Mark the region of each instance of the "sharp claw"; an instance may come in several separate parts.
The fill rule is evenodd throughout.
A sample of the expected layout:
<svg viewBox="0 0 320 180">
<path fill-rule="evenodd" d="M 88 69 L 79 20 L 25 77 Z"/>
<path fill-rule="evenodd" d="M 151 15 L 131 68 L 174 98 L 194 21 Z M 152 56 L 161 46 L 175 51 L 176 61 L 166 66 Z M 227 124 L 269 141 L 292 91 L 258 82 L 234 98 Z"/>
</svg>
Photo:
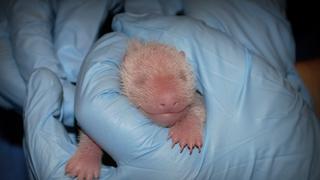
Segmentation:
<svg viewBox="0 0 320 180">
<path fill-rule="evenodd" d="M 181 148 L 180 152 L 181 154 L 186 146 L 186 144 L 182 145 L 181 143 L 180 145 L 180 149 Z"/>
<path fill-rule="evenodd" d="M 192 148 L 188 147 L 190 151 L 190 153 L 188 154 L 192 155 L 192 153 L 194 146 L 190 147 Z"/>
<path fill-rule="evenodd" d="M 202 147 L 202 142 L 199 142 L 194 145 L 199 149 L 203 148 Z"/>
<path fill-rule="evenodd" d="M 177 140 L 173 140 L 172 138 L 172 144 L 171 149 L 173 149 L 178 142 Z"/>
</svg>

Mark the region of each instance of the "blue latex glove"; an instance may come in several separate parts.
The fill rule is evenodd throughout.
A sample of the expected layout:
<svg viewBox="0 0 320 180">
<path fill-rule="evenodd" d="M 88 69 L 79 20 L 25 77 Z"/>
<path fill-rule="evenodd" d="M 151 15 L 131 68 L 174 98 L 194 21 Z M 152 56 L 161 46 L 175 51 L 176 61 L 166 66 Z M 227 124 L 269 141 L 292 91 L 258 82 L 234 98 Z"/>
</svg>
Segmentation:
<svg viewBox="0 0 320 180">
<path fill-rule="evenodd" d="M 135 14 L 152 13 L 164 15 L 175 15 L 180 12 L 182 11 L 182 0 L 169 0 L 171 1 L 163 0 L 132 0 L 128 1 L 125 1 L 124 6 L 125 13 L 126 12 L 133 13 Z"/>
<path fill-rule="evenodd" d="M 200 154 L 194 152 L 190 157 L 188 152 L 179 153 L 179 147 L 171 148 L 171 141 L 166 141 L 168 129 L 158 127 L 145 118 L 136 108 L 129 104 L 127 98 L 121 95 L 118 73 L 120 63 L 127 45 L 127 36 L 121 33 L 108 34 L 96 43 L 86 59 L 80 73 L 76 101 L 76 113 L 81 127 L 116 160 L 118 168 L 102 167 L 101 179 L 262 179 L 318 179 L 320 162 L 318 141 L 320 136 L 319 124 L 313 113 L 303 99 L 282 74 L 260 56 L 226 34 L 206 25 L 201 22 L 183 17 L 164 17 L 152 15 L 120 15 L 114 22 L 114 28 L 131 36 L 147 40 L 155 40 L 173 45 L 185 52 L 196 75 L 198 89 L 204 94 L 207 112 L 207 121 L 204 134 L 204 146 Z M 26 139 L 26 147 L 30 165 L 33 171 L 33 175 L 41 179 L 64 178 L 64 166 L 75 149 L 58 118 L 61 107 L 61 87 L 56 77 L 47 70 L 39 70 L 30 79 L 25 117 Z"/>
<path fill-rule="evenodd" d="M 1 3 L 0 6 L 1 7 L 0 14 L 0 88 L 0 106 L 5 108 L 12 109 L 17 109 L 21 110 L 26 96 L 26 86 L 19 72 L 15 61 L 13 55 L 11 46 L 13 45 L 10 40 L 10 36 L 8 23 L 7 16 L 5 5 Z"/>
<path fill-rule="evenodd" d="M 194 68 L 198 81 L 198 88 L 205 96 L 207 112 L 207 122 L 205 126 L 204 145 L 201 153 L 194 153 L 190 156 L 188 151 L 179 154 L 179 147 L 171 148 L 171 140 L 167 141 L 168 129 L 158 127 L 145 118 L 136 108 L 129 104 L 127 98 L 121 95 L 118 75 L 119 65 L 126 49 L 127 37 L 120 33 L 109 34 L 99 40 L 87 57 L 82 68 L 76 100 L 77 108 L 77 117 L 82 128 L 106 151 L 116 160 L 118 167 L 103 167 L 101 173 L 101 179 L 259 179 L 319 179 L 319 145 L 315 143 L 319 140 L 319 126 L 314 115 L 305 103 L 302 98 L 280 74 L 258 56 L 239 43 L 235 42 L 223 33 L 208 27 L 201 22 L 181 17 L 140 16 L 136 17 L 123 15 L 118 17 L 118 26 L 131 32 L 139 28 L 139 37 L 149 39 L 157 40 L 174 45 L 185 51 L 187 56 Z M 31 154 L 34 173 L 42 178 L 64 178 L 64 166 L 75 149 L 60 123 L 54 119 L 58 114 L 61 103 L 61 96 L 57 93 L 51 96 L 48 91 L 60 92 L 58 83 L 49 83 L 48 77 L 52 77 L 49 73 L 42 72 L 33 76 L 29 85 L 28 102 L 25 116 L 28 123 L 26 127 L 26 146 Z M 49 76 L 43 79 L 39 77 Z M 42 111 L 36 111 L 41 107 Z M 50 154 L 44 153 L 50 150 Z"/>
<path fill-rule="evenodd" d="M 10 25 L 10 30 L 12 42 L 12 48 L 20 73 L 25 81 L 27 82 L 31 74 L 36 68 L 45 67 L 52 71 L 60 78 L 65 78 L 66 76 L 59 62 L 55 53 L 52 31 L 54 27 L 53 20 L 56 7 L 52 5 L 50 1 L 46 1 L 34 0 L 30 1 L 14 0 L 10 4 L 10 9 L 8 17 Z"/>
<path fill-rule="evenodd" d="M 55 27 L 54 21 L 55 13 L 57 10 L 57 5 L 52 1 L 43 1 L 35 0 L 29 1 L 17 0 L 13 0 L 6 4 L 8 8 L 7 18 L 10 31 L 10 38 L 11 40 L 14 64 L 18 67 L 19 73 L 24 81 L 22 84 L 27 83 L 32 72 L 38 68 L 45 67 L 49 69 L 57 75 L 63 85 L 64 107 L 64 120 L 65 124 L 72 126 L 74 121 L 74 101 L 75 87 L 67 79 L 66 75 L 56 54 L 56 49 L 54 43 L 54 37 L 52 31 Z M 23 90 L 16 88 L 11 88 L 9 91 L 24 95 L 26 90 L 24 85 Z M 23 106 L 23 104 L 19 104 L 18 105 Z"/>
<path fill-rule="evenodd" d="M 30 179 L 67 179 L 67 177 L 64 178 L 64 167 L 63 165 L 67 160 L 76 147 L 72 145 L 71 141 L 64 127 L 60 121 L 62 116 L 62 104 L 63 96 L 62 87 L 58 78 L 53 72 L 45 68 L 40 68 L 33 72 L 30 78 L 28 85 L 27 99 L 24 111 L 24 130 L 25 134 L 24 143 L 24 149 L 29 170 Z"/>
<path fill-rule="evenodd" d="M 260 56 L 269 63 L 288 79 L 294 88 L 301 93 L 309 105 L 312 105 L 310 96 L 295 68 L 295 48 L 289 22 L 287 20 L 284 12 L 285 8 L 285 0 L 279 0 L 272 1 L 268 0 L 241 1 L 233 0 L 216 0 L 212 1 L 204 0 L 186 0 L 184 3 L 184 11 L 185 15 L 202 21 L 209 26 L 223 32 L 234 40 L 239 42 L 252 51 Z"/>
<path fill-rule="evenodd" d="M 119 4 L 119 0 L 92 1 L 82 0 L 75 1 L 71 0 L 66 0 L 62 1 L 58 1 L 57 6 L 56 18 L 54 32 L 54 43 L 57 55 L 67 76 L 67 79 L 72 82 L 76 82 L 81 65 L 84 59 L 92 45 L 96 40 L 101 24 L 108 15 L 110 11 L 115 10 L 118 4 Z"/>
<path fill-rule="evenodd" d="M 115 10 L 120 1 L 118 0 L 93 1 L 81 0 L 76 1 L 70 0 L 65 0 L 63 1 L 52 1 L 57 4 L 51 6 L 56 7 L 56 20 L 50 23 L 54 24 L 54 44 L 56 58 L 61 65 L 67 80 L 62 81 L 64 97 L 64 124 L 73 125 L 74 111 L 74 97 L 75 87 L 68 82 L 76 82 L 77 80 L 81 64 L 95 41 L 98 35 L 101 24 L 108 15 L 110 11 Z"/>
<path fill-rule="evenodd" d="M 153 15 L 140 15 L 136 16 L 122 15 L 115 20 L 115 29 L 122 31 L 132 36 L 147 40 L 154 40 L 170 44 L 185 52 L 192 65 L 198 81 L 198 88 L 204 95 L 206 101 L 207 115 L 207 120 L 204 145 L 202 153 L 190 157 L 185 154 L 179 155 L 177 146 L 172 152 L 168 147 L 171 142 L 166 142 L 167 131 L 156 127 L 139 117 L 135 118 L 131 111 L 136 112 L 135 108 L 128 107 L 120 94 L 117 74 L 120 55 L 114 55 L 118 50 L 100 47 L 93 51 L 94 56 L 89 56 L 83 67 L 84 74 L 77 94 L 78 106 L 77 111 L 80 124 L 101 146 L 115 158 L 126 177 L 134 177 L 141 178 L 146 174 L 159 178 L 163 176 L 160 172 L 166 174 L 171 178 L 222 179 L 277 179 L 303 179 L 308 177 L 316 179 L 319 175 L 317 171 L 320 161 L 318 151 L 320 146 L 312 142 L 319 140 L 319 125 L 314 115 L 299 93 L 294 90 L 291 85 L 281 73 L 258 55 L 220 31 L 211 28 L 198 21 L 180 17 L 165 17 Z M 295 130 L 298 123 L 299 128 L 308 130 L 299 133 Z M 134 172 L 130 172 L 132 167 L 140 167 Z M 113 40 L 116 44 L 120 46 L 120 40 Z M 91 119 L 95 119 L 97 124 L 93 125 Z M 310 165 L 302 167 L 303 162 Z M 287 171 L 278 171 L 278 169 L 287 169 Z M 105 52 L 109 55 L 98 55 Z M 269 165 L 272 158 L 273 164 Z M 184 175 L 178 174 L 184 171 Z"/>
<path fill-rule="evenodd" d="M 108 15 L 108 11 L 114 9 L 119 4 L 119 0 L 99 1 L 87 1 L 83 0 L 75 2 L 73 1 L 48 1 L 34 0 L 30 1 L 18 0 L 12 0 L 2 4 L 3 10 L 0 18 L 4 20 L 1 26 L 5 26 L 3 31 L 7 30 L 6 26 L 9 26 L 11 38 L 7 35 L 1 39 L 1 43 L 5 45 L 1 47 L 3 59 L 1 68 L 4 75 L 2 75 L 0 81 L 4 88 L 0 91 L 1 95 L 0 102 L 1 106 L 8 106 L 12 108 L 9 103 L 13 104 L 21 108 L 26 94 L 25 82 L 28 82 L 30 74 L 37 68 L 46 67 L 56 74 L 59 78 L 63 86 L 64 106 L 64 124 L 72 126 L 74 121 L 74 101 L 75 87 L 69 82 L 75 82 L 77 78 L 81 63 L 96 39 L 100 25 L 104 18 Z M 16 81 L 12 81 L 11 77 L 15 77 Z M 26 81 L 22 81 L 21 76 Z M 13 48 L 11 53 L 11 44 Z M 13 40 L 10 43 L 9 39 Z M 18 66 L 19 72 L 17 71 Z"/>
</svg>

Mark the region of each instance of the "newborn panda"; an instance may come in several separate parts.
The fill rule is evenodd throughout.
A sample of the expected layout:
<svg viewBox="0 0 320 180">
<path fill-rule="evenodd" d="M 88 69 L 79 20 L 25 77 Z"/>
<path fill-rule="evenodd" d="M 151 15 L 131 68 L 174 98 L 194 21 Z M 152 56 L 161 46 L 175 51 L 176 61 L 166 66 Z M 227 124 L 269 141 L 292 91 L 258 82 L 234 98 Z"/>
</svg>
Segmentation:
<svg viewBox="0 0 320 180">
<path fill-rule="evenodd" d="M 195 146 L 200 149 L 202 145 L 202 128 L 205 116 L 205 112 L 202 97 L 196 92 L 194 76 L 187 62 L 183 51 L 178 51 L 173 47 L 155 42 L 140 43 L 138 40 L 129 41 L 128 49 L 121 67 L 121 76 L 123 93 L 148 117 L 155 123 L 161 126 L 170 128 L 170 132 L 169 137 L 171 137 L 174 144 L 179 143 L 182 151 L 186 145 L 191 151 Z"/>
<path fill-rule="evenodd" d="M 182 152 L 187 145 L 191 154 L 194 147 L 196 147 L 200 150 L 202 146 L 202 130 L 205 117 L 205 111 L 202 98 L 196 91 L 193 73 L 186 60 L 184 52 L 178 51 L 173 47 L 155 42 L 142 43 L 136 40 L 129 41 L 128 48 L 121 66 L 120 72 L 122 89 L 123 94 L 152 121 L 160 126 L 170 128 L 168 136 L 172 139 L 173 145 L 179 143 Z M 91 179 L 98 178 L 99 174 L 102 155 L 102 150 L 93 140 L 80 130 L 80 137 L 79 146 L 76 152 L 66 165 L 66 173 L 71 176 L 86 180 Z"/>
</svg>

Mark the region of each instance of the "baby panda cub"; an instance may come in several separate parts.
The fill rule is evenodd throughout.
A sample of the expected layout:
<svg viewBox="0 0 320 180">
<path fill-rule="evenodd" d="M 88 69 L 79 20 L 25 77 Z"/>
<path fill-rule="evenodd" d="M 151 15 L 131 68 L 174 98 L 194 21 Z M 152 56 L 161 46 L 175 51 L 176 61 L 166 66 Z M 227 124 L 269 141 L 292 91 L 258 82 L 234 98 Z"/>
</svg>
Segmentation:
<svg viewBox="0 0 320 180">
<path fill-rule="evenodd" d="M 174 47 L 156 42 L 150 42 L 142 43 L 136 40 L 129 41 L 127 52 L 122 63 L 121 70 L 122 89 L 124 94 L 148 117 L 155 123 L 161 126 L 170 128 L 169 134 L 174 144 L 179 143 L 182 151 L 186 145 L 191 151 L 195 147 L 201 148 L 202 144 L 202 129 L 205 117 L 205 111 L 202 96 L 197 93 L 195 87 L 195 80 L 190 67 L 187 62 L 185 55 L 183 51 L 177 51 Z"/>
<path fill-rule="evenodd" d="M 149 42 L 143 43 L 137 40 L 131 40 L 128 44 L 128 48 L 123 60 L 120 71 L 122 90 L 123 94 L 152 121 L 160 126 L 169 128 L 169 136 L 172 140 L 173 146 L 178 143 L 182 152 L 185 147 L 189 149 L 191 154 L 194 147 L 198 147 L 199 153 L 203 143 L 202 136 L 202 131 L 205 118 L 205 110 L 202 97 L 195 89 L 195 80 L 193 74 L 183 51 L 177 51 L 174 47 L 156 42 Z M 78 177 L 78 179 L 91 179 L 99 177 L 99 173 L 102 155 L 102 150 L 93 140 L 80 130 L 80 137 L 79 146 L 76 152 L 69 161 L 66 167 L 66 173 L 71 176 Z"/>
</svg>

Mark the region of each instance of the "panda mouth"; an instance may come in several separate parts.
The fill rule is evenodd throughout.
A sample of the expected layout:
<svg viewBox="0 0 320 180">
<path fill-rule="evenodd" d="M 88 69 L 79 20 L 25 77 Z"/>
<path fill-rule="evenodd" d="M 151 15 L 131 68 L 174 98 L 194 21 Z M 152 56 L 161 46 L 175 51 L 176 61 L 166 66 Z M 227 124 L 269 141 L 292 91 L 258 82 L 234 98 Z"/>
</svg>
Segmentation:
<svg viewBox="0 0 320 180">
<path fill-rule="evenodd" d="M 183 110 L 183 111 L 176 112 L 164 113 L 154 113 L 152 114 L 146 113 L 146 117 L 147 115 L 152 121 L 161 126 L 165 127 L 169 127 L 173 126 L 176 122 L 182 120 L 186 115 L 187 111 Z"/>
<path fill-rule="evenodd" d="M 178 114 L 182 113 L 187 110 L 190 106 L 186 106 L 178 109 L 173 109 L 161 111 L 162 110 L 158 111 L 149 111 L 142 108 L 141 109 L 146 113 L 150 115 L 171 115 Z"/>
<path fill-rule="evenodd" d="M 152 112 L 144 111 L 145 115 L 151 119 L 154 122 L 159 125 L 163 127 L 169 127 L 173 126 L 176 122 L 182 120 L 187 114 L 190 106 L 187 106 L 183 108 L 175 111 L 170 111 L 158 112 L 156 113 Z"/>
</svg>

